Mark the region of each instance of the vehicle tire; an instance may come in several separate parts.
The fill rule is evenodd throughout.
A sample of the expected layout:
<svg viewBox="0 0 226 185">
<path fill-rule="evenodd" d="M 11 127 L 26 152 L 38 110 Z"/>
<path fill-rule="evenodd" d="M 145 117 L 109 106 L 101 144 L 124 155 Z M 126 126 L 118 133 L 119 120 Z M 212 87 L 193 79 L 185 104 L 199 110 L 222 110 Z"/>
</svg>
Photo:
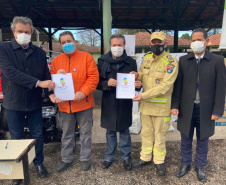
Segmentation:
<svg viewBox="0 0 226 185">
<path fill-rule="evenodd" d="M 4 108 L 2 106 L 1 109 L 1 127 L 3 130 L 8 131 L 9 130 L 6 117 L 6 112 Z"/>
</svg>

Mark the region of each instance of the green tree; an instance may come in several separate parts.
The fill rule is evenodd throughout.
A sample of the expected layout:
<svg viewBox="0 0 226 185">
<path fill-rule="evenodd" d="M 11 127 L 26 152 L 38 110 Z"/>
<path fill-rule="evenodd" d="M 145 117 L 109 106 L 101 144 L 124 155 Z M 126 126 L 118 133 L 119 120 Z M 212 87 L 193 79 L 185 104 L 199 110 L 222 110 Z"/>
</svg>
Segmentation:
<svg viewBox="0 0 226 185">
<path fill-rule="evenodd" d="M 179 38 L 186 39 L 190 40 L 191 38 L 191 36 L 187 33 L 184 34 Z"/>
</svg>

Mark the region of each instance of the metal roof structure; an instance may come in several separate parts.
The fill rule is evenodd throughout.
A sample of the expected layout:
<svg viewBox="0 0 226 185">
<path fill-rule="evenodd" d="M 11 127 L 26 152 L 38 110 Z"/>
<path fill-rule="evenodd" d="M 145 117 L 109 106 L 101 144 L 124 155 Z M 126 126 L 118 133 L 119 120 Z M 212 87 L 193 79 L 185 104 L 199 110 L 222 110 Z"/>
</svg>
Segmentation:
<svg viewBox="0 0 226 185">
<path fill-rule="evenodd" d="M 190 30 L 198 27 L 207 28 L 221 28 L 224 6 L 224 0 L 138 0 L 112 0 L 112 28 L 154 29 L 171 30 Z M 102 24 L 102 0 L 22 0 L 0 0 L 0 28 L 7 26 L 8 27 L 14 16 L 27 16 L 32 19 L 35 27 L 42 27 L 40 28 L 48 27 L 60 29 L 72 27 L 78 29 L 85 29 L 83 28 L 96 29 L 101 28 Z"/>
</svg>

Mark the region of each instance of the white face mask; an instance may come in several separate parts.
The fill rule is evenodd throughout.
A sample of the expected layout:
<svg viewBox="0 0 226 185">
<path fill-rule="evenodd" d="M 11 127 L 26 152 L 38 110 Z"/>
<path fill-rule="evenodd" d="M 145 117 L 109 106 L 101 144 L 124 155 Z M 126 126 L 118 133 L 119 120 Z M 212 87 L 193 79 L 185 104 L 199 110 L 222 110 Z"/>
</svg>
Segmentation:
<svg viewBox="0 0 226 185">
<path fill-rule="evenodd" d="M 117 46 L 113 47 L 111 47 L 111 51 L 113 56 L 115 57 L 119 57 L 123 55 L 123 51 L 124 51 L 123 47 Z"/>
<path fill-rule="evenodd" d="M 191 47 L 190 47 L 194 53 L 201 53 L 205 48 L 204 43 L 206 42 L 204 41 L 196 41 L 191 43 Z"/>
<path fill-rule="evenodd" d="M 17 33 L 19 34 L 15 34 L 17 35 L 17 39 L 16 40 L 19 45 L 23 46 L 27 46 L 31 40 L 31 35 L 24 33 Z"/>
</svg>

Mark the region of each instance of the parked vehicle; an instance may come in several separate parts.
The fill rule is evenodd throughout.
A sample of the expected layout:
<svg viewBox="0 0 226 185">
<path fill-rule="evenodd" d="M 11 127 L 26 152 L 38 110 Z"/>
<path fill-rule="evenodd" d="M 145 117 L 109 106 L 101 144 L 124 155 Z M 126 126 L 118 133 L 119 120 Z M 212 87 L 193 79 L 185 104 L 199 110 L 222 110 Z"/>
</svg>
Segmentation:
<svg viewBox="0 0 226 185">
<path fill-rule="evenodd" d="M 52 103 L 50 99 L 47 97 L 46 97 L 44 91 L 42 95 L 43 99 L 42 113 L 43 121 L 43 135 L 44 143 L 48 143 L 52 141 L 61 141 L 62 131 L 60 128 L 61 121 L 58 114 L 58 109 L 56 104 Z M 0 80 L 0 116 L 1 114 L 0 121 L 0 128 L 1 128 L 6 131 L 8 131 L 9 130 L 6 117 L 6 113 L 4 108 L 2 105 L 4 97 L 2 92 L 1 83 L 1 77 Z M 30 133 L 27 122 L 26 115 L 25 118 L 25 125 L 24 129 L 25 133 L 25 138 L 30 138 Z M 79 137 L 79 128 L 77 124 L 76 126 L 75 133 L 76 137 Z"/>
</svg>

